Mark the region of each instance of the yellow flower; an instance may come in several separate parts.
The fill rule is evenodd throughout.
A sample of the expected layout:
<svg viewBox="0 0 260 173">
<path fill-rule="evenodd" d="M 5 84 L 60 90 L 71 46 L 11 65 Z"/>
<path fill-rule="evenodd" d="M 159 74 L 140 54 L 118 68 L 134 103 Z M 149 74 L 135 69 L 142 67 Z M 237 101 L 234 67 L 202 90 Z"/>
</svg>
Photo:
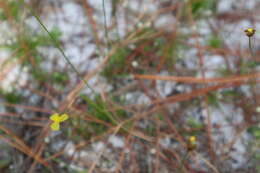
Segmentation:
<svg viewBox="0 0 260 173">
<path fill-rule="evenodd" d="M 253 36 L 256 30 L 252 28 L 249 28 L 245 30 L 244 31 L 248 37 L 249 37 Z"/>
<path fill-rule="evenodd" d="M 60 123 L 68 119 L 70 117 L 66 114 L 64 114 L 60 115 L 56 113 L 52 115 L 51 115 L 50 119 L 54 122 L 51 124 L 51 129 L 54 131 L 58 131 L 60 128 Z"/>
<path fill-rule="evenodd" d="M 192 151 L 192 150 L 196 149 L 197 145 L 197 140 L 196 136 L 190 136 L 188 140 L 188 143 L 187 147 L 188 151 Z"/>
<path fill-rule="evenodd" d="M 196 140 L 196 136 L 192 136 L 189 138 L 189 142 L 192 143 L 196 143 L 197 139 Z"/>
</svg>

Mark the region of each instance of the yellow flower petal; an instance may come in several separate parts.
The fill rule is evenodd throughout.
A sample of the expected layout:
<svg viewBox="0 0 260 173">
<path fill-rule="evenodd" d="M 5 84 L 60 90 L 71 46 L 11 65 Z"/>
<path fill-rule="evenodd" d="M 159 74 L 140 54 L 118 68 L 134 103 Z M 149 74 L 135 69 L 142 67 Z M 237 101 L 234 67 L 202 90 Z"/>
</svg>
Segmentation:
<svg viewBox="0 0 260 173">
<path fill-rule="evenodd" d="M 68 119 L 70 117 L 66 114 L 64 114 L 59 117 L 59 122 L 62 122 Z"/>
<path fill-rule="evenodd" d="M 59 121 L 59 116 L 56 112 L 55 114 L 52 114 L 50 118 L 51 120 L 55 122 Z"/>
<path fill-rule="evenodd" d="M 196 136 L 190 136 L 188 140 L 187 148 L 189 152 L 190 151 L 195 150 L 197 146 L 197 140 Z"/>
<path fill-rule="evenodd" d="M 254 35 L 255 31 L 255 29 L 251 28 L 249 28 L 244 31 L 248 37 L 250 37 Z"/>
<path fill-rule="evenodd" d="M 195 136 L 191 136 L 189 139 L 190 142 L 192 143 L 196 142 L 196 137 Z"/>
<path fill-rule="evenodd" d="M 55 122 L 50 125 L 52 126 L 50 126 L 53 131 L 58 131 L 60 128 L 60 124 L 56 122 Z"/>
</svg>

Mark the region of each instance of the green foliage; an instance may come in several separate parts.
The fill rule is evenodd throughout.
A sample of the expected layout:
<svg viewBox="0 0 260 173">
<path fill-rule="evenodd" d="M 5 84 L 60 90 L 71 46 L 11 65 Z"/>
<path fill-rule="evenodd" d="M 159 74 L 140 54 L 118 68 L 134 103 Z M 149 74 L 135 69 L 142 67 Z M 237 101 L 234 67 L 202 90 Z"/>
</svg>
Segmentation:
<svg viewBox="0 0 260 173">
<path fill-rule="evenodd" d="M 21 102 L 22 100 L 22 96 L 16 92 L 14 91 L 8 92 L 0 91 L 0 95 L 3 95 L 3 99 L 4 97 L 5 99 L 8 103 L 16 104 Z"/>
<path fill-rule="evenodd" d="M 155 45 L 159 45 L 155 47 L 158 49 L 159 56 L 163 56 L 161 57 L 166 58 L 166 66 L 170 67 L 169 68 L 169 70 L 172 70 L 173 65 L 176 63 L 178 55 L 179 49 L 180 49 L 182 44 L 180 43 L 178 43 L 177 39 L 174 39 L 167 42 L 166 38 L 162 38 L 164 37 L 160 38 L 157 38 L 155 41 Z M 154 62 L 157 64 L 159 63 Z"/>
<path fill-rule="evenodd" d="M 89 104 L 88 111 L 97 118 L 99 119 L 107 122 L 111 122 L 112 123 L 110 116 L 110 114 L 107 110 L 107 106 L 105 102 L 102 100 L 100 96 L 96 96 L 96 98 L 92 101 L 94 102 L 89 102 L 89 100 L 86 95 L 81 95 L 82 98 Z"/>
<path fill-rule="evenodd" d="M 53 45 L 52 41 L 48 35 L 39 33 L 34 33 L 33 31 L 29 31 L 29 29 L 26 29 L 23 34 L 19 35 L 18 39 L 10 44 L 1 47 L 8 49 L 6 50 L 14 51 L 17 53 L 13 57 L 18 59 L 22 59 L 22 66 L 24 66 L 29 67 L 32 77 L 37 80 L 43 82 L 52 79 L 54 83 L 63 84 L 68 80 L 68 77 L 66 73 L 62 73 L 56 72 L 51 77 L 53 78 L 50 78 L 47 71 L 40 66 L 45 60 L 41 54 L 38 48 L 43 47 L 49 46 Z M 56 39 L 60 38 L 61 34 L 60 30 L 54 27 L 51 31 L 52 36 Z"/>
<path fill-rule="evenodd" d="M 88 173 L 88 170 L 79 171 L 77 170 L 72 170 L 72 173 Z"/>
<path fill-rule="evenodd" d="M 254 69 L 260 65 L 260 63 L 255 61 L 250 60 L 248 61 L 243 61 L 240 68 L 241 74 L 246 74 L 251 73 Z"/>
<path fill-rule="evenodd" d="M 60 40 L 60 39 L 62 35 L 62 34 L 61 30 L 57 27 L 53 27 L 51 31 L 50 32 L 50 33 L 55 40 Z M 44 35 L 45 39 L 47 36 L 48 39 L 47 40 L 49 43 L 54 42 L 46 35 Z"/>
<path fill-rule="evenodd" d="M 6 20 L 10 17 L 11 17 L 18 21 L 20 19 L 22 10 L 22 2 L 20 1 L 7 1 L 7 2 L 3 4 L 7 6 L 4 8 L 8 9 L 8 12 L 3 10 L 0 11 L 0 20 Z"/>
<path fill-rule="evenodd" d="M 31 53 L 37 51 L 37 48 L 45 46 L 49 46 L 53 44 L 52 41 L 48 35 L 40 33 L 40 34 L 30 30 L 29 28 L 25 28 L 23 33 L 20 35 L 18 37 L 17 41 L 13 41 L 12 43 L 5 46 L 4 48 L 6 48 L 12 50 L 16 50 L 18 51 L 18 55 L 22 56 L 29 52 Z M 53 28 L 50 32 L 56 40 L 60 39 L 61 35 L 62 35 L 59 29 L 55 28 Z"/>
<path fill-rule="evenodd" d="M 219 107 L 219 103 L 218 94 L 217 92 L 211 92 L 207 95 L 207 99 L 209 103 L 209 104 L 214 106 Z"/>
<path fill-rule="evenodd" d="M 222 45 L 222 40 L 219 38 L 221 37 L 215 36 L 214 35 L 210 37 L 207 42 L 208 42 L 208 45 L 214 48 L 220 48 Z"/>
<path fill-rule="evenodd" d="M 110 58 L 108 64 L 104 69 L 102 73 L 102 75 L 106 77 L 108 80 L 118 76 L 127 75 L 127 72 L 125 71 L 126 65 L 127 67 L 126 60 L 127 56 L 130 54 L 130 50 L 128 48 L 124 47 L 125 48 L 119 48 L 116 53 L 113 54 Z"/>
<path fill-rule="evenodd" d="M 41 69 L 32 69 L 31 74 L 34 78 L 35 79 L 36 79 L 41 82 L 43 82 L 47 80 L 48 78 L 48 73 L 45 71 Z"/>
<path fill-rule="evenodd" d="M 235 97 L 239 96 L 239 93 L 237 91 L 230 89 L 226 90 L 225 90 L 221 92 L 221 93 L 225 99 L 229 98 L 233 99 Z"/>
<path fill-rule="evenodd" d="M 227 76 L 234 75 L 232 71 L 228 68 L 227 67 L 227 66 L 223 64 L 223 65 L 220 66 L 217 70 L 218 76 L 225 77 L 223 76 Z"/>
<path fill-rule="evenodd" d="M 152 35 L 156 33 L 156 30 L 154 28 L 150 27 L 143 27 L 141 31 L 136 33 L 134 36 L 132 41 L 133 41 L 138 44 L 139 43 L 143 42 L 144 41 L 149 41 L 151 36 Z M 141 20 L 140 23 L 142 22 Z"/>
<path fill-rule="evenodd" d="M 155 116 L 156 116 L 162 121 L 164 121 L 164 117 L 163 114 L 157 113 L 159 114 L 155 114 Z"/>
<path fill-rule="evenodd" d="M 116 125 L 117 121 L 118 120 L 127 116 L 127 112 L 125 110 L 118 108 L 117 110 L 113 110 L 113 113 L 109 111 L 109 108 L 106 102 L 103 101 L 100 96 L 96 96 L 95 98 L 90 100 L 87 96 L 82 94 L 80 97 L 83 101 L 87 104 L 86 109 L 88 112 L 88 114 L 94 116 L 96 120 L 97 119 L 110 124 Z M 84 123 L 83 121 L 82 124 L 79 120 L 79 122 L 75 121 L 73 125 L 77 127 L 77 133 L 80 134 L 85 137 L 88 138 L 94 133 L 96 134 L 100 134 L 106 131 L 107 130 L 107 126 L 103 124 L 95 122 Z"/>
<path fill-rule="evenodd" d="M 212 11 L 210 12 L 215 13 L 216 11 L 216 0 L 190 0 L 189 2 L 191 6 L 192 13 L 194 16 L 195 17 L 199 17 L 205 15 L 206 10 L 207 11 Z"/>
<path fill-rule="evenodd" d="M 253 126 L 249 128 L 248 131 L 250 133 L 258 140 L 260 140 L 260 126 Z"/>
<path fill-rule="evenodd" d="M 187 121 L 187 123 L 191 128 L 195 128 L 199 129 L 203 128 L 203 124 L 195 119 L 196 118 L 189 117 Z"/>
<path fill-rule="evenodd" d="M 31 70 L 31 74 L 33 78 L 40 82 L 43 82 L 50 81 L 54 84 L 57 84 L 59 88 L 60 87 L 63 88 L 63 87 L 69 79 L 69 77 L 67 73 L 65 72 L 54 72 L 50 74 L 50 72 L 47 72 L 46 69 L 39 67 L 36 69 L 37 68 L 32 68 Z M 58 89 L 57 87 L 56 89 Z"/>
<path fill-rule="evenodd" d="M 74 133 L 78 135 L 71 135 L 72 140 L 76 142 L 80 142 L 83 139 L 90 139 L 94 133 L 99 134 L 105 131 L 105 127 L 103 126 L 95 126 L 91 123 L 87 123 L 79 118 L 75 118 L 72 120 L 72 124 L 75 128 L 75 129 Z"/>
<path fill-rule="evenodd" d="M 165 35 L 161 36 L 151 39 L 151 36 L 157 32 L 159 32 L 149 27 L 144 27 L 140 32 L 136 33 L 131 33 L 135 35 L 132 38 L 132 44 L 138 49 L 133 50 L 127 47 L 121 47 L 111 56 L 107 65 L 104 69 L 101 74 L 108 79 L 109 83 L 114 79 L 128 76 L 130 71 L 139 74 L 148 73 L 147 69 L 151 69 L 158 66 L 158 62 L 160 62 L 160 57 L 165 59 L 164 63 L 165 67 L 169 67 L 168 70 L 172 70 L 172 66 L 176 63 L 177 55 L 178 57 L 179 50 L 183 48 L 183 44 L 176 39 L 168 39 Z M 131 62 L 134 60 L 138 61 L 140 68 L 133 69 Z"/>
<path fill-rule="evenodd" d="M 156 127 L 152 124 L 148 124 L 148 125 L 145 130 L 148 135 L 151 136 L 155 136 L 156 132 Z"/>
<path fill-rule="evenodd" d="M 67 73 L 58 72 L 54 72 L 52 75 L 53 82 L 59 84 L 65 84 L 69 79 L 69 77 Z"/>
</svg>

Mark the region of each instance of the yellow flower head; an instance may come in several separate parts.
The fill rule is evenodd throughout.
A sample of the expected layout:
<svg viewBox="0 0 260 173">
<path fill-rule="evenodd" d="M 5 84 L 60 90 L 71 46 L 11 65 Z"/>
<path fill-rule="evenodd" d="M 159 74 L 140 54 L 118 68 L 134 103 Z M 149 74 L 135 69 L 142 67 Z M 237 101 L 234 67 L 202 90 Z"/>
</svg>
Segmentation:
<svg viewBox="0 0 260 173">
<path fill-rule="evenodd" d="M 253 36 L 256 30 L 252 28 L 249 28 L 245 30 L 244 31 L 248 37 L 249 37 Z"/>
<path fill-rule="evenodd" d="M 51 124 L 51 129 L 54 131 L 56 131 L 60 129 L 60 123 L 68 119 L 70 117 L 66 114 L 64 114 L 60 115 L 56 113 L 52 115 L 51 115 L 50 119 L 54 122 Z"/>
<path fill-rule="evenodd" d="M 188 140 L 188 142 L 187 147 L 188 151 L 192 151 L 192 150 L 196 149 L 197 145 L 197 141 L 196 136 L 190 136 Z"/>
<path fill-rule="evenodd" d="M 194 143 L 196 143 L 197 139 L 196 140 L 196 136 L 192 136 L 190 137 L 189 138 L 189 142 L 193 144 Z"/>
</svg>

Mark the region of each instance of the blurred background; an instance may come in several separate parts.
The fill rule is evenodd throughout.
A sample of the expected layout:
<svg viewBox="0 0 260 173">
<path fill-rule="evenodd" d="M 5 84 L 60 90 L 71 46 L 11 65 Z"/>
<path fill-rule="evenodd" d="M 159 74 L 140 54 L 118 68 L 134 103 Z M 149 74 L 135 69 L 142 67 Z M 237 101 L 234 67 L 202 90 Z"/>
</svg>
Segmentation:
<svg viewBox="0 0 260 173">
<path fill-rule="evenodd" d="M 260 94 L 259 90 L 260 64 L 260 19 L 260 0 L 77 0 L 0 0 L 0 173 L 7 173 L 221 173 L 260 173 Z M 50 118 L 54 113 L 68 115 L 69 119 L 60 123 L 60 129 L 56 132 L 49 127 L 53 122 Z M 248 28 L 254 28 L 257 32 L 249 38 L 243 31 Z"/>
</svg>

